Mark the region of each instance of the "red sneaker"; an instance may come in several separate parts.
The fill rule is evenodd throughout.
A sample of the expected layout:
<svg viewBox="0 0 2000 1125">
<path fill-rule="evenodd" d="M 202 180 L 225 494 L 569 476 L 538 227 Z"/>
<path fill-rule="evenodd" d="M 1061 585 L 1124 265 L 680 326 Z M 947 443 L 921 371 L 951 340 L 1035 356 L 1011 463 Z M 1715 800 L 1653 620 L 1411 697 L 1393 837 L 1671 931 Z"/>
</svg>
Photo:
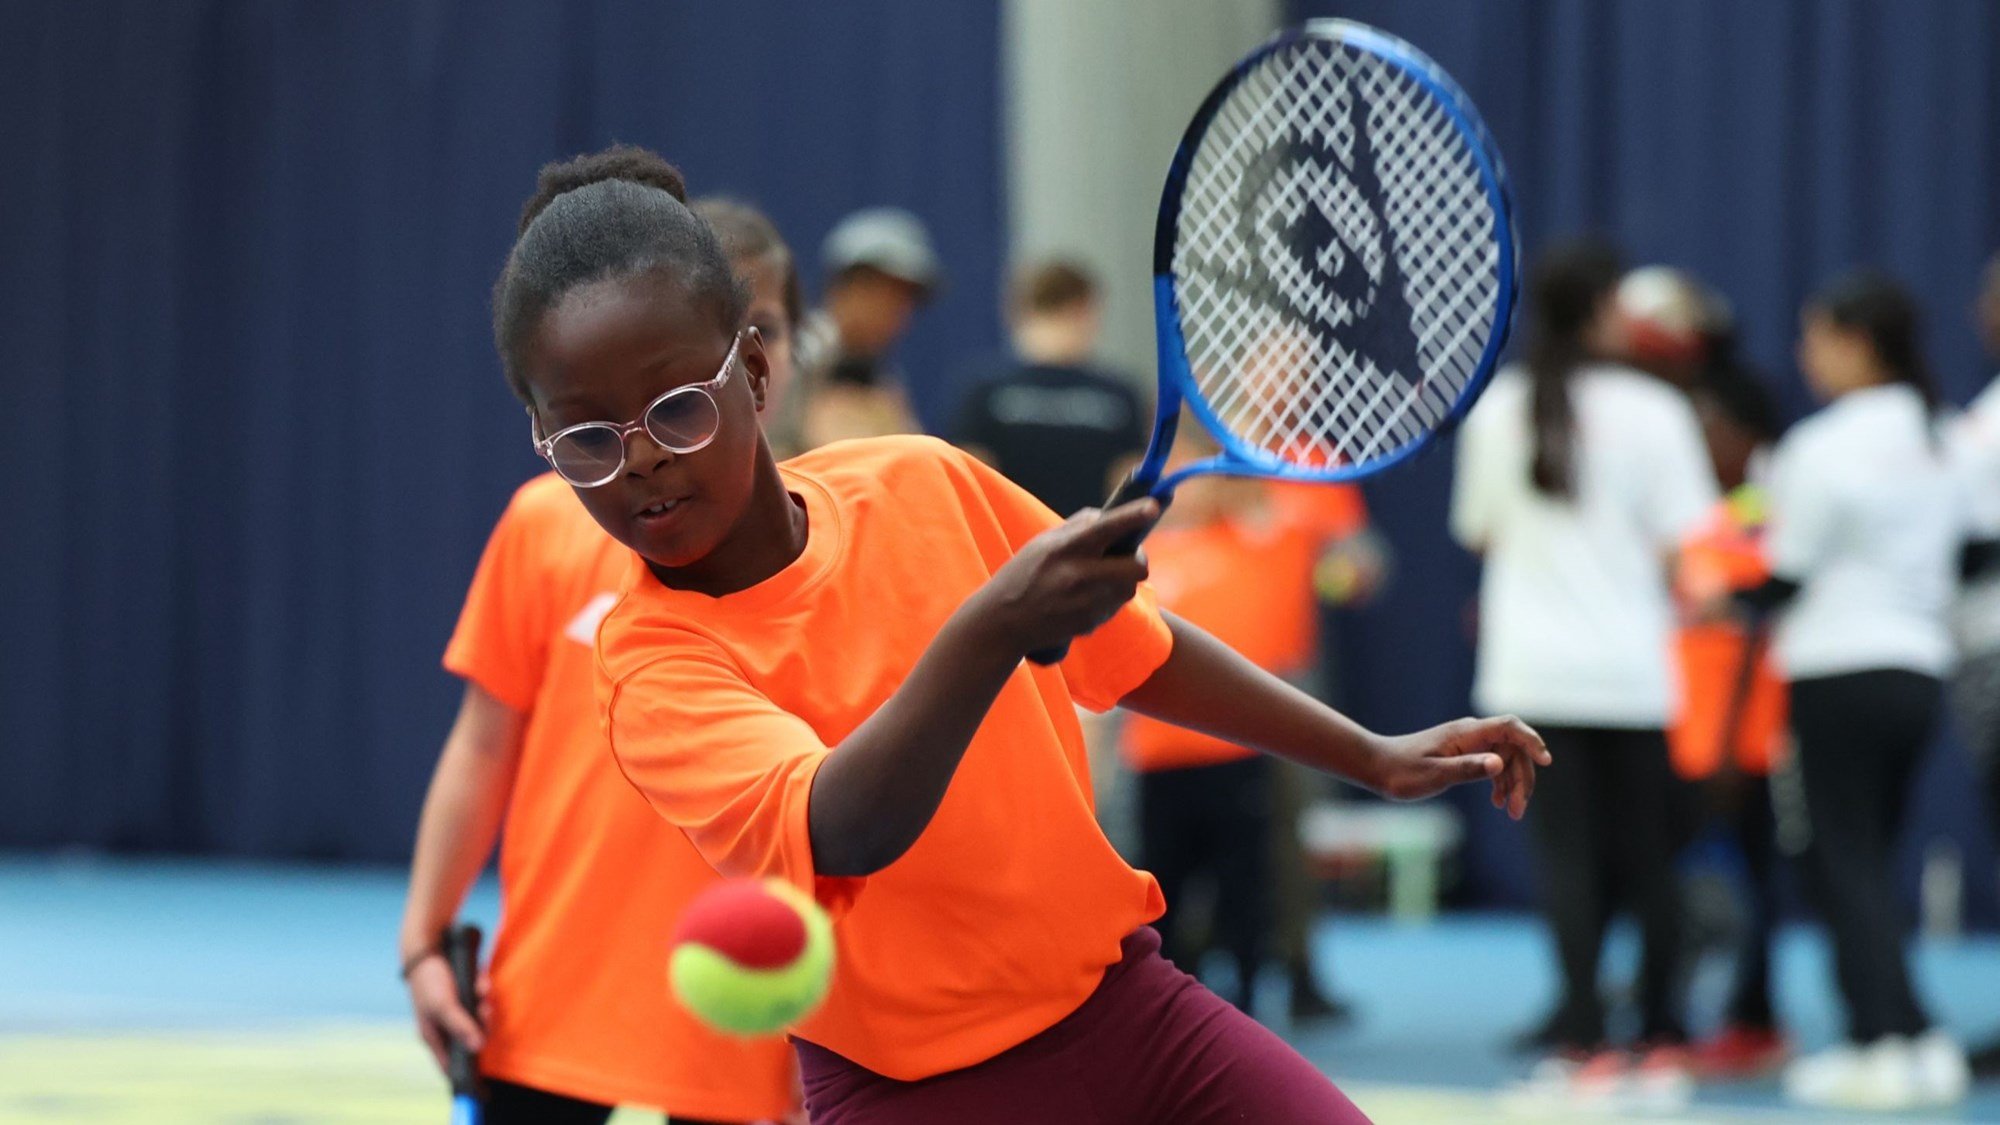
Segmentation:
<svg viewBox="0 0 2000 1125">
<path fill-rule="evenodd" d="M 1774 1029 L 1729 1024 L 1710 1038 L 1692 1046 L 1688 1053 L 1690 1066 L 1694 1074 L 1702 1079 L 1721 1080 L 1752 1078 L 1775 1073 L 1789 1056 L 1789 1044 L 1785 1037 Z"/>
<path fill-rule="evenodd" d="M 1569 1081 L 1570 1103 L 1577 1108 L 1603 1108 L 1611 1106 L 1623 1095 L 1635 1060 L 1624 1050 L 1612 1048 L 1600 1050 L 1577 1063 Z"/>
</svg>

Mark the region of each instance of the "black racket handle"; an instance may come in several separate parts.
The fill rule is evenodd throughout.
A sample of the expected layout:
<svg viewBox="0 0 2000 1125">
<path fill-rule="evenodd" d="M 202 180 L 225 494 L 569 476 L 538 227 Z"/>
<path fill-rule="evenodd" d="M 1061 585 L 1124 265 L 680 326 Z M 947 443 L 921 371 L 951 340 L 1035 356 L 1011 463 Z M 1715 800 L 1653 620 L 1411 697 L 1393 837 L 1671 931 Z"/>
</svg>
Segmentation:
<svg viewBox="0 0 2000 1125">
<path fill-rule="evenodd" d="M 447 929 L 444 939 L 444 951 L 452 972 L 460 1004 L 477 1020 L 479 1011 L 477 992 L 477 980 L 482 932 L 476 925 L 462 924 Z M 448 1074 L 453 1095 L 479 1095 L 481 1091 L 476 1055 L 456 1039 L 452 1037 L 449 1041 Z"/>
<path fill-rule="evenodd" d="M 1134 474 L 1128 474 L 1103 505 L 1102 510 L 1107 511 L 1144 498 L 1151 493 L 1153 480 L 1142 481 Z M 1152 527 L 1148 525 L 1111 544 L 1104 553 L 1106 558 L 1135 555 Z M 1027 658 L 1036 665 L 1047 666 L 1057 664 L 1067 656 L 1070 648 L 1069 641 L 1059 646 L 1031 651 Z"/>
</svg>

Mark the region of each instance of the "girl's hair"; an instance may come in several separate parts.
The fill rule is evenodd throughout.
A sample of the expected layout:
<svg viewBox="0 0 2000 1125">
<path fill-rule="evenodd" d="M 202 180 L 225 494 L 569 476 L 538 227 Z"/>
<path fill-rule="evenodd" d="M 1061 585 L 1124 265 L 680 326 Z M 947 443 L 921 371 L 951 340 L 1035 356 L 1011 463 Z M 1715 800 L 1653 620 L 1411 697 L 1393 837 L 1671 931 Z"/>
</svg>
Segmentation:
<svg viewBox="0 0 2000 1125">
<path fill-rule="evenodd" d="M 1775 399 L 1755 370 L 1740 362 L 1733 361 L 1710 365 L 1699 375 L 1693 391 L 1704 396 L 1736 425 L 1761 444 L 1776 441 L 1783 427 Z"/>
<path fill-rule="evenodd" d="M 1824 287 L 1808 301 L 1808 306 L 1845 330 L 1858 333 L 1868 342 L 1878 362 L 1894 381 L 1909 385 L 1918 392 L 1929 412 L 1935 416 L 1941 402 L 1922 349 L 1920 315 L 1915 301 L 1901 285 L 1878 271 L 1864 269 L 1845 274 Z"/>
<path fill-rule="evenodd" d="M 693 201 L 691 208 L 695 215 L 705 221 L 718 237 L 727 256 L 734 262 L 771 258 L 783 273 L 783 302 L 788 323 L 796 327 L 803 315 L 802 293 L 795 258 L 773 223 L 763 212 L 746 202 L 723 196 L 711 196 Z"/>
<path fill-rule="evenodd" d="M 1606 300 L 1614 293 L 1623 273 L 1619 254 L 1607 244 L 1593 240 L 1581 240 L 1552 247 L 1542 258 L 1530 277 L 1526 363 L 1531 379 L 1531 416 L 1533 443 L 1531 478 L 1537 491 L 1566 499 L 1574 493 L 1574 409 L 1568 384 L 1576 369 L 1593 358 L 1586 338 Z"/>
<path fill-rule="evenodd" d="M 524 402 L 530 398 L 521 366 L 525 347 L 544 315 L 570 291 L 597 282 L 656 273 L 683 287 L 691 298 L 710 307 L 724 331 L 732 334 L 741 325 L 749 303 L 749 288 L 736 277 L 714 232 L 686 207 L 684 179 L 676 168 L 648 149 L 619 145 L 542 168 L 536 191 L 523 208 L 518 236 L 493 292 L 493 332 L 509 385 Z"/>
</svg>

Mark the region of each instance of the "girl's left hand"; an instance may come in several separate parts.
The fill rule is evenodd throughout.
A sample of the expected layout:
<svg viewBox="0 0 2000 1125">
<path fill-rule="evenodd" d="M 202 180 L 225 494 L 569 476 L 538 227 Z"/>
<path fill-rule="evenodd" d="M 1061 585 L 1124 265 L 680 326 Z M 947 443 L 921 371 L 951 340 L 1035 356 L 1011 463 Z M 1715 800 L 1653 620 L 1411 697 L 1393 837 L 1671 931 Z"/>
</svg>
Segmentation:
<svg viewBox="0 0 2000 1125">
<path fill-rule="evenodd" d="M 1517 717 L 1505 716 L 1490 718 L 1464 718 L 1411 734 L 1383 739 L 1373 789 L 1397 801 L 1427 798 L 1455 785 L 1491 778 L 1491 802 L 1517 820 L 1523 816 L 1534 788 L 1536 767 L 1551 765 L 1552 759 L 1540 737 Z"/>
</svg>

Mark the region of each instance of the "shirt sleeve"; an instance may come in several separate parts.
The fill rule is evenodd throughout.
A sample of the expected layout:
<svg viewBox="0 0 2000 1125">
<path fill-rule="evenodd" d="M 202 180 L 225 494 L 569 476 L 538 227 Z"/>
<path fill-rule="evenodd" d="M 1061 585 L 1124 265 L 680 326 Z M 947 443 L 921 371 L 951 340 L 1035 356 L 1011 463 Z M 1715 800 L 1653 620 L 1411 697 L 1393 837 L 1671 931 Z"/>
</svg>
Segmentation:
<svg viewBox="0 0 2000 1125">
<path fill-rule="evenodd" d="M 1677 550 L 1719 500 L 1719 493 L 1703 436 L 1693 410 L 1676 393 L 1670 409 L 1647 413 L 1647 424 L 1657 436 L 1659 464 L 1650 476 L 1645 519 L 1655 546 L 1662 551 Z"/>
<path fill-rule="evenodd" d="M 1796 432 L 1781 443 L 1773 460 L 1768 496 L 1769 516 L 1766 543 L 1772 576 L 1802 582 L 1818 568 L 1829 551 L 1838 519 L 1834 492 L 1826 487 L 1826 467 L 1814 467 L 1809 432 Z"/>
<path fill-rule="evenodd" d="M 529 712 L 539 692 L 553 632 L 548 619 L 551 607 L 549 584 L 541 579 L 531 509 L 518 493 L 496 526 L 481 557 L 455 629 L 444 654 L 443 666 L 519 712 Z"/>
<path fill-rule="evenodd" d="M 1171 634 L 1150 585 L 1142 584 L 1137 595 L 1104 625 L 1073 642 L 1068 656 L 1059 666 L 1074 701 L 1096 712 L 1108 710 L 1152 675 L 1165 662 L 1172 649 Z M 997 519 L 1011 551 L 1017 551 L 1035 536 L 1064 522 L 1049 507 L 995 470 L 964 453 L 953 450 L 955 471 L 964 474 L 981 502 Z"/>
<path fill-rule="evenodd" d="M 659 656 L 609 687 L 604 703 L 607 733 L 616 761 L 627 778 L 663 818 L 681 829 L 712 868 L 729 877 L 781 878 L 834 908 L 850 900 L 863 880 L 817 876 L 810 840 L 809 807 L 813 781 L 830 750 L 804 720 L 779 707 L 746 679 L 730 656 L 709 639 L 688 632 L 652 642 Z"/>
<path fill-rule="evenodd" d="M 1495 520 L 1501 467 L 1495 463 L 1495 437 L 1490 409 L 1475 407 L 1460 430 L 1456 447 L 1454 479 L 1449 512 L 1449 531 L 1456 542 L 1470 550 L 1483 551 L 1489 546 Z"/>
<path fill-rule="evenodd" d="M 1995 379 L 1951 424 L 1947 431 L 1946 445 L 1947 459 L 1961 497 L 1961 505 L 1968 526 L 1976 538 L 2000 537 L 2000 379 Z"/>
</svg>

